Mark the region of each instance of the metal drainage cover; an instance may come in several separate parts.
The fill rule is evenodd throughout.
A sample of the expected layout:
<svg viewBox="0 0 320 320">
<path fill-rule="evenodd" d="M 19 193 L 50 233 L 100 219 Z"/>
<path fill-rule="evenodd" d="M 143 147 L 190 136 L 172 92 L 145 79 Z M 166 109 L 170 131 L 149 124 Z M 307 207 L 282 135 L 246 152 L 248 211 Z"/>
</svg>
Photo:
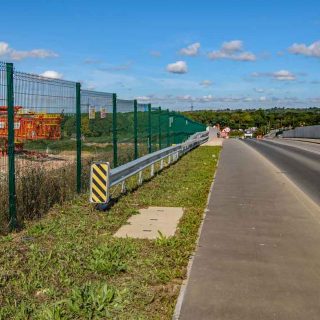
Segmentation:
<svg viewBox="0 0 320 320">
<path fill-rule="evenodd" d="M 159 235 L 159 231 L 166 237 L 172 236 L 174 235 L 179 221 L 183 214 L 183 209 L 180 207 L 149 207 L 146 209 L 140 209 L 139 214 L 131 216 L 128 220 L 128 224 L 124 225 L 115 233 L 115 237 L 123 238 L 127 237 L 145 239 L 156 239 Z"/>
</svg>

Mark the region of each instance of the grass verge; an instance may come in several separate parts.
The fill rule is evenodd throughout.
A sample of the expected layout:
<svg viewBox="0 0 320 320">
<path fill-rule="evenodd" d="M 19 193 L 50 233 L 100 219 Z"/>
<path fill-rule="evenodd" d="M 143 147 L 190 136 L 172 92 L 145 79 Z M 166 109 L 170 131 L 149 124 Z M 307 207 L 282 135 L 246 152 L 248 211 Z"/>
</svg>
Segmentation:
<svg viewBox="0 0 320 320">
<path fill-rule="evenodd" d="M 219 147 L 201 147 L 189 153 L 179 161 L 136 190 L 132 189 L 130 193 L 122 198 L 106 213 L 96 212 L 88 202 L 86 195 L 54 208 L 40 221 L 29 222 L 23 232 L 0 238 L 0 319 L 37 319 L 41 320 L 76 319 L 171 319 L 181 283 L 185 277 L 188 260 L 194 249 L 198 231 L 220 149 Z M 182 206 L 185 212 L 175 236 L 168 238 L 160 236 L 156 241 L 132 239 L 116 239 L 111 236 L 132 214 L 136 214 L 138 209 L 149 205 L 156 206 Z"/>
</svg>

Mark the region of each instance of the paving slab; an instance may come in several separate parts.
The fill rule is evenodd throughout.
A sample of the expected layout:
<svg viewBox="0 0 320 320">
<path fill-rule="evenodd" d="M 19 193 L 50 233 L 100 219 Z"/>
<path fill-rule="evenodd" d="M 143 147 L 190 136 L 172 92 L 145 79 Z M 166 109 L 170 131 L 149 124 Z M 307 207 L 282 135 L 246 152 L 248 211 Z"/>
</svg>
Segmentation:
<svg viewBox="0 0 320 320">
<path fill-rule="evenodd" d="M 241 141 L 231 139 L 224 142 L 223 148 L 215 181 L 209 202 L 199 242 L 186 286 L 181 291 L 181 310 L 176 310 L 175 317 L 184 320 L 206 319 L 229 320 L 320 320 L 320 207 L 290 181 L 285 174 L 249 146 Z"/>
<path fill-rule="evenodd" d="M 202 144 L 201 147 L 204 146 L 222 146 L 223 142 L 224 139 L 222 138 L 212 138 L 210 139 L 205 143 Z"/>
<path fill-rule="evenodd" d="M 139 210 L 139 214 L 131 216 L 128 220 L 128 224 L 124 225 L 116 232 L 114 236 L 122 238 L 128 237 L 144 239 L 156 239 L 159 235 L 159 231 L 163 236 L 169 237 L 174 235 L 179 221 L 183 214 L 183 208 L 179 207 L 150 207 Z"/>
</svg>

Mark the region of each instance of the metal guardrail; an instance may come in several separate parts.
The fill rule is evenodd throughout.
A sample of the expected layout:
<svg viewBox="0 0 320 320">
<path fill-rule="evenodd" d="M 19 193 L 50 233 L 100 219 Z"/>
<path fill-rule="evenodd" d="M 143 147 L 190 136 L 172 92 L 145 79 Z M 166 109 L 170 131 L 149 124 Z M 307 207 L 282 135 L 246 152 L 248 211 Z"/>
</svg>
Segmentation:
<svg viewBox="0 0 320 320">
<path fill-rule="evenodd" d="M 208 141 L 209 135 L 209 131 L 205 131 L 194 134 L 186 141 L 180 144 L 162 149 L 127 163 L 116 168 L 110 170 L 109 174 L 105 175 L 110 181 L 102 181 L 102 184 L 107 185 L 107 189 L 122 183 L 122 191 L 125 191 L 125 181 L 129 178 L 139 173 L 138 185 L 142 184 L 142 171 L 151 166 L 151 177 L 154 176 L 154 165 L 160 161 L 160 170 L 163 169 L 164 163 L 164 159 L 168 158 L 167 164 L 169 165 L 175 162 L 183 155 L 200 145 Z M 109 200 L 109 190 L 106 190 L 107 202 L 102 204 L 100 201 L 100 206 L 97 208 L 104 210 Z M 92 187 L 91 189 L 90 202 L 98 203 L 92 200 Z M 93 166 L 99 164 L 103 164 L 100 162 L 98 163 L 94 163 Z M 91 187 L 92 185 L 92 177 L 91 175 Z"/>
<path fill-rule="evenodd" d="M 203 132 L 192 135 L 186 142 L 174 146 L 168 147 L 137 159 L 111 170 L 110 173 L 110 187 L 118 184 L 132 176 L 136 174 L 150 166 L 168 157 L 169 164 L 174 158 L 175 162 L 179 158 L 184 154 L 188 152 L 192 149 L 208 140 L 208 132 Z"/>
</svg>

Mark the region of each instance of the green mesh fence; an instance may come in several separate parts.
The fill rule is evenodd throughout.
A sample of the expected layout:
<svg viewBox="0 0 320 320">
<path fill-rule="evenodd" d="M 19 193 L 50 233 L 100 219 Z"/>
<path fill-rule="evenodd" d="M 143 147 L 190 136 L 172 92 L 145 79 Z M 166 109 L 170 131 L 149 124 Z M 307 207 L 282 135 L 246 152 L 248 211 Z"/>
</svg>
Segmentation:
<svg viewBox="0 0 320 320">
<path fill-rule="evenodd" d="M 89 182 L 89 175 L 90 171 L 89 168 L 92 161 L 106 161 L 113 165 L 113 95 L 110 93 L 98 92 L 86 90 L 81 90 L 81 138 L 82 154 L 81 152 L 82 160 L 82 186 L 83 190 L 87 189 Z"/>
<path fill-rule="evenodd" d="M 161 126 L 159 126 L 159 115 L 160 113 L 159 108 L 151 108 L 151 138 L 152 152 L 159 150 L 160 147 L 159 142 L 159 137 L 161 134 L 161 130 L 160 132 Z"/>
<path fill-rule="evenodd" d="M 168 140 L 169 134 L 169 114 L 168 110 L 161 110 L 160 120 L 161 132 L 161 148 L 164 148 L 169 146 L 170 144 Z"/>
<path fill-rule="evenodd" d="M 20 72 L 13 69 L 13 65 L 0 62 L 0 234 L 9 231 L 8 225 L 14 227 L 21 226 L 25 220 L 40 217 L 55 204 L 70 199 L 78 192 L 87 190 L 89 184 L 90 164 L 94 161 L 108 161 L 113 166 L 117 166 L 152 152 L 184 141 L 195 132 L 204 131 L 205 127 L 177 113 L 132 100 L 117 99 L 115 94 L 85 90 L 81 90 L 80 83 L 48 78 L 37 75 Z"/>
<path fill-rule="evenodd" d="M 149 113 L 148 104 L 137 104 L 137 133 L 138 139 L 137 144 L 138 142 L 138 157 L 148 154 L 149 150 L 149 122 L 150 118 L 149 117 Z"/>
<path fill-rule="evenodd" d="M 13 78 L 14 86 L 14 115 L 15 154 L 16 204 L 18 216 L 23 212 L 23 218 L 30 218 L 41 217 L 54 203 L 60 203 L 69 198 L 75 193 L 76 181 L 76 141 L 75 137 L 76 127 L 74 122 L 76 110 L 76 96 L 75 83 L 61 80 L 45 78 L 40 76 L 16 71 Z M 17 217 L 21 221 L 22 217 Z"/>
<path fill-rule="evenodd" d="M 134 160 L 134 151 L 135 147 L 134 144 L 134 100 L 129 100 L 117 99 L 117 127 L 118 149 L 118 164 L 120 165 L 128 162 Z"/>
</svg>

